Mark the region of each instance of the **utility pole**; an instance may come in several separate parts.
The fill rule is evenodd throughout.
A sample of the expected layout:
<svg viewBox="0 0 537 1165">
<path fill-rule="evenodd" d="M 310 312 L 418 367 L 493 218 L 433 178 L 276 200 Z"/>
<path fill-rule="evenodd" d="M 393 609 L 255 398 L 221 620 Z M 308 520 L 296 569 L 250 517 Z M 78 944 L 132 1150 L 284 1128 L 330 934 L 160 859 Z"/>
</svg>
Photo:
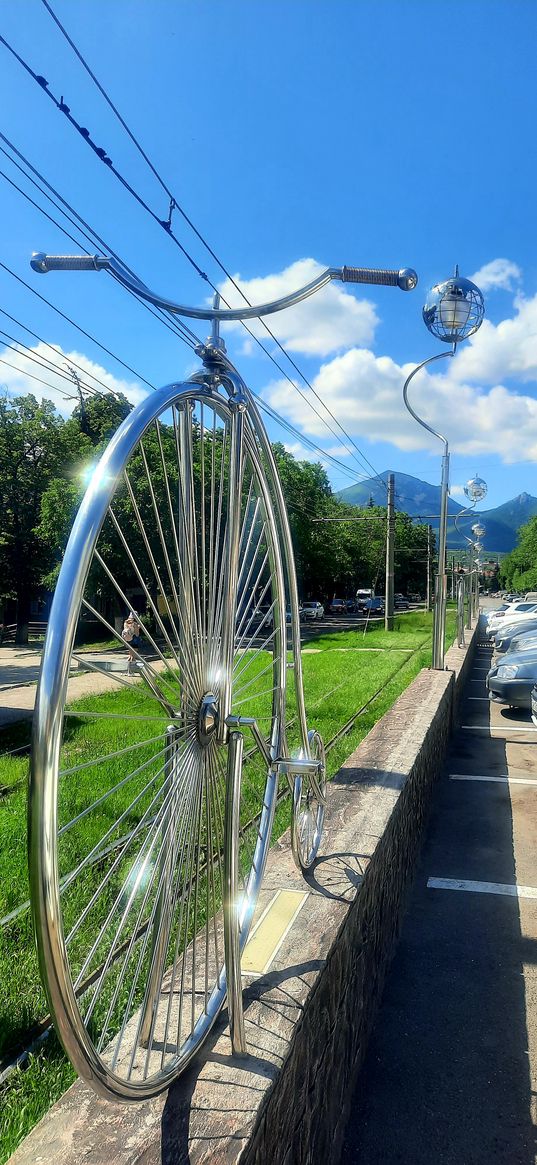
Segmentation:
<svg viewBox="0 0 537 1165">
<path fill-rule="evenodd" d="M 394 473 L 389 473 L 388 478 L 387 521 L 386 556 L 386 579 L 385 602 L 385 630 L 392 631 L 394 627 L 394 553 L 395 531 L 395 511 L 394 504 L 395 484 Z"/>
<path fill-rule="evenodd" d="M 85 404 L 85 400 L 82 389 L 80 378 L 75 369 L 67 363 L 65 365 L 67 368 L 75 386 L 79 401 L 80 409 L 80 428 L 87 436 L 87 417 Z"/>
<path fill-rule="evenodd" d="M 432 562 L 432 529 L 431 525 L 428 525 L 427 548 L 427 570 L 426 593 L 426 609 L 429 613 L 432 609 L 431 594 Z"/>
</svg>

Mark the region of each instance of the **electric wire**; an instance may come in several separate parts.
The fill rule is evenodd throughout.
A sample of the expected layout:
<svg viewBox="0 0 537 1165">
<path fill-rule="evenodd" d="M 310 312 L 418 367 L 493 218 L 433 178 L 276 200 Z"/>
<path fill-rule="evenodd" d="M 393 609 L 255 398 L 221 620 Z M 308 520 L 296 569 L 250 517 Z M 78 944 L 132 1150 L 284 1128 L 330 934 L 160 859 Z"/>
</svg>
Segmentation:
<svg viewBox="0 0 537 1165">
<path fill-rule="evenodd" d="M 13 369 L 26 378 L 32 379 L 39 383 L 60 394 L 67 400 L 71 400 L 76 399 L 73 395 L 69 395 L 62 390 L 62 389 L 52 385 L 48 382 L 39 377 L 36 376 L 32 373 L 27 372 L 21 373 L 21 370 L 17 366 L 2 358 L 0 358 L 0 364 L 4 365 Z"/>
<path fill-rule="evenodd" d="M 46 94 L 59 112 L 63 113 L 96 155 L 108 168 L 137 202 L 168 235 L 200 276 L 217 293 L 217 288 L 199 266 L 173 232 L 171 222 L 173 210 L 177 209 L 211 255 L 222 271 L 249 306 L 250 302 L 241 288 L 170 192 L 170 207 L 168 220 L 161 219 L 118 170 L 105 150 L 94 142 L 88 130 L 76 121 L 62 97 L 58 100 L 52 92 L 45 78 L 35 72 L 6 39 L 0 35 L 0 41 Z M 387 491 L 387 485 L 351 436 L 344 428 L 305 375 L 263 319 L 259 322 L 324 409 L 332 419 L 345 439 L 349 441 L 355 452 L 350 454 L 356 459 L 361 458 L 362 465 L 366 464 Z M 108 97 L 47 2 L 45 6 L 81 62 L 135 144 L 156 175 L 156 171 Z M 281 367 L 270 352 L 243 320 L 244 328 L 314 412 L 320 416 L 307 396 Z M 324 418 L 320 417 L 324 424 L 334 433 Z M 227 301 L 221 296 L 223 302 L 229 307 Z M 161 184 L 165 189 L 163 181 L 159 178 Z"/>
<path fill-rule="evenodd" d="M 142 381 L 151 389 L 155 389 L 154 385 L 99 341 L 92 334 L 88 332 L 38 292 L 4 263 L 0 261 L 0 267 L 4 270 L 34 295 L 49 307 L 68 323 L 75 328 L 126 369 L 134 375 L 137 379 Z"/>
<path fill-rule="evenodd" d="M 41 344 L 49 348 L 57 355 L 58 351 L 57 347 L 45 340 L 34 331 L 15 317 L 10 314 L 5 308 L 0 307 L 0 314 L 4 315 L 14 323 L 36 339 Z M 75 360 L 69 355 L 68 364 L 76 369 L 78 369 L 87 377 L 89 377 L 102 387 L 106 394 L 112 393 L 113 395 L 117 395 L 113 389 L 108 386 L 94 374 L 85 369 Z M 6 332 L 2 331 L 2 335 L 10 335 Z M 85 386 L 89 389 L 91 386 Z"/>
<path fill-rule="evenodd" d="M 336 459 L 324 449 L 316 444 L 308 437 L 292 426 L 290 422 L 260 398 L 257 394 L 253 393 L 255 398 L 263 409 L 275 420 L 305 444 L 320 454 L 323 460 L 328 460 L 336 467 L 346 473 L 354 480 L 364 478 L 365 474 L 360 474 Z M 46 191 L 41 188 L 35 180 L 30 177 L 22 168 L 7 152 L 1 145 L 0 150 L 10 162 L 16 166 L 19 170 L 39 191 L 43 195 L 68 219 L 84 236 L 93 247 L 98 244 L 111 253 L 113 253 L 112 248 L 93 231 L 93 238 L 82 228 L 79 225 L 67 212 L 57 205 Z M 0 174 L 24 197 L 76 245 L 88 254 L 87 248 L 60 223 L 53 218 L 20 187 L 7 176 L 4 171 L 0 170 Z M 40 180 L 47 185 L 62 202 L 65 202 L 59 194 L 47 181 L 17 149 L 14 145 L 4 134 L 0 132 L 0 139 L 4 140 L 17 155 L 31 169 L 33 173 L 37 174 Z M 325 424 L 324 418 L 314 409 L 320 420 Z M 74 208 L 70 208 L 76 217 L 80 218 Z M 191 334 L 198 344 L 199 338 L 192 333 Z M 334 436 L 339 440 L 339 435 L 330 429 Z M 161 322 L 168 324 L 168 320 L 162 318 Z M 144 306 L 149 307 L 144 301 L 139 300 Z M 94 230 L 87 224 L 85 224 L 90 231 Z M 282 375 L 286 375 L 284 370 L 280 368 Z M 78 330 L 78 325 L 71 321 Z M 181 335 L 182 340 L 186 338 Z M 151 312 L 155 315 L 155 311 Z M 31 287 L 30 290 L 35 290 Z M 50 301 L 44 300 L 48 303 Z M 26 325 L 19 325 L 24 327 Z M 31 329 L 26 330 L 31 331 Z"/>
<path fill-rule="evenodd" d="M 135 274 L 108 243 L 78 213 L 17 148 L 1 131 L 0 138 L 31 172 L 29 175 L 0 145 L 0 150 L 4 155 L 35 188 L 87 239 L 93 249 L 98 246 L 115 258 L 131 275 Z M 123 288 L 153 316 L 166 324 L 170 331 L 174 332 L 192 348 L 200 342 L 199 337 L 182 321 L 165 310 L 150 304 L 139 296 L 131 288 Z M 50 215 L 10 178 L 1 171 L 3 177 L 29 202 L 84 252 L 89 254 L 87 247 L 83 244 Z"/>
<path fill-rule="evenodd" d="M 25 359 L 34 363 L 45 372 L 52 373 L 60 378 L 69 382 L 72 388 L 74 381 L 73 376 L 60 370 L 57 365 L 43 356 L 37 355 L 35 351 L 0 328 L 0 336 L 4 336 L 14 341 L 14 343 L 1 342 L 4 348 L 15 352 Z M 100 392 L 91 385 L 84 383 L 81 378 L 77 376 L 77 388 L 86 392 L 92 397 L 102 399 L 104 394 Z M 118 400 L 118 394 L 113 390 L 106 390 L 107 394 L 113 395 Z M 19 371 L 22 376 L 28 375 L 22 367 Z M 66 399 L 75 399 L 75 396 L 70 396 Z M 59 387 L 53 391 L 62 391 Z M 54 388 L 50 383 L 49 387 Z"/>
</svg>

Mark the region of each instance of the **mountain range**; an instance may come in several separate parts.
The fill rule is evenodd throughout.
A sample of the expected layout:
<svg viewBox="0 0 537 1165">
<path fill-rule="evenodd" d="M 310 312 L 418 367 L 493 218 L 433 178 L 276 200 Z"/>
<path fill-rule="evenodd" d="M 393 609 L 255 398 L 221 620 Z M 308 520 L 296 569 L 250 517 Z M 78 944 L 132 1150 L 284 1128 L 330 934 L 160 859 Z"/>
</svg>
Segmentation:
<svg viewBox="0 0 537 1165">
<path fill-rule="evenodd" d="M 491 510 L 476 509 L 460 518 L 458 523 L 460 534 L 455 528 L 452 520 L 448 524 L 448 549 L 464 548 L 466 544 L 464 534 L 471 536 L 471 526 L 481 519 L 486 527 L 486 534 L 483 539 L 484 555 L 510 552 L 517 544 L 517 530 L 537 513 L 537 498 L 525 492 Z M 414 518 L 422 520 L 437 530 L 439 524 L 440 488 L 407 474 L 395 472 L 395 505 L 397 510 L 405 511 Z M 386 485 L 390 471 L 385 471 L 377 477 L 368 479 L 338 492 L 338 497 L 345 502 L 362 508 L 367 506 L 370 500 L 376 505 L 386 506 Z M 448 513 L 452 519 L 463 510 L 464 506 L 449 498 L 448 503 Z"/>
</svg>

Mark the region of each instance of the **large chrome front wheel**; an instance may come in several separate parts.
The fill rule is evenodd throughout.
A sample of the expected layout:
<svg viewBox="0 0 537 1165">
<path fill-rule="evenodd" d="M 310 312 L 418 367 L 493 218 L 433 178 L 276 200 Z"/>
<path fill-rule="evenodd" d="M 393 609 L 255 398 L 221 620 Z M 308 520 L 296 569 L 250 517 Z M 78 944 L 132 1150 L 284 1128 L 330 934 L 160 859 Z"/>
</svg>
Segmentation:
<svg viewBox="0 0 537 1165">
<path fill-rule="evenodd" d="M 147 398 L 122 424 L 95 472 L 71 533 L 51 612 L 35 712 L 29 819 L 31 888 L 40 965 L 57 1031 L 75 1068 L 101 1094 L 113 1100 L 142 1100 L 168 1087 L 202 1043 L 226 998 L 222 904 L 224 889 L 224 829 L 228 733 L 220 711 L 224 695 L 231 715 L 256 717 L 272 757 L 278 757 L 285 728 L 285 594 L 275 521 L 255 434 L 245 417 L 239 479 L 233 466 L 235 412 L 226 399 L 197 385 L 174 385 Z M 240 949 L 245 944 L 268 852 L 276 792 L 274 771 L 259 751 L 247 758 L 242 771 L 238 849 Z M 125 645 L 121 626 L 131 607 L 140 623 L 140 641 Z M 233 597 L 229 596 L 229 515 L 236 531 Z M 79 639 L 92 628 L 105 643 L 89 655 L 78 648 Z"/>
</svg>

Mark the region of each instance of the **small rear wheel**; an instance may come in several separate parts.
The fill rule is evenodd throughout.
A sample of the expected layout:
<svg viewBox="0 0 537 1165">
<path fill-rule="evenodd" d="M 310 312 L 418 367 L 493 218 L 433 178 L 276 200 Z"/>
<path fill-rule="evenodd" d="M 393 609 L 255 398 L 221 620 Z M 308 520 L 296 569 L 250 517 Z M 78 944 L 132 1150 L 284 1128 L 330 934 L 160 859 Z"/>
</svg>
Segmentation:
<svg viewBox="0 0 537 1165">
<path fill-rule="evenodd" d="M 326 788 L 326 755 L 322 738 L 317 730 L 309 730 L 308 735 L 308 758 L 322 762 L 316 788 L 314 782 L 308 777 L 299 776 L 294 778 L 291 833 L 293 854 L 297 865 L 304 870 L 309 869 L 316 859 L 322 835 L 325 808 Z"/>
</svg>

